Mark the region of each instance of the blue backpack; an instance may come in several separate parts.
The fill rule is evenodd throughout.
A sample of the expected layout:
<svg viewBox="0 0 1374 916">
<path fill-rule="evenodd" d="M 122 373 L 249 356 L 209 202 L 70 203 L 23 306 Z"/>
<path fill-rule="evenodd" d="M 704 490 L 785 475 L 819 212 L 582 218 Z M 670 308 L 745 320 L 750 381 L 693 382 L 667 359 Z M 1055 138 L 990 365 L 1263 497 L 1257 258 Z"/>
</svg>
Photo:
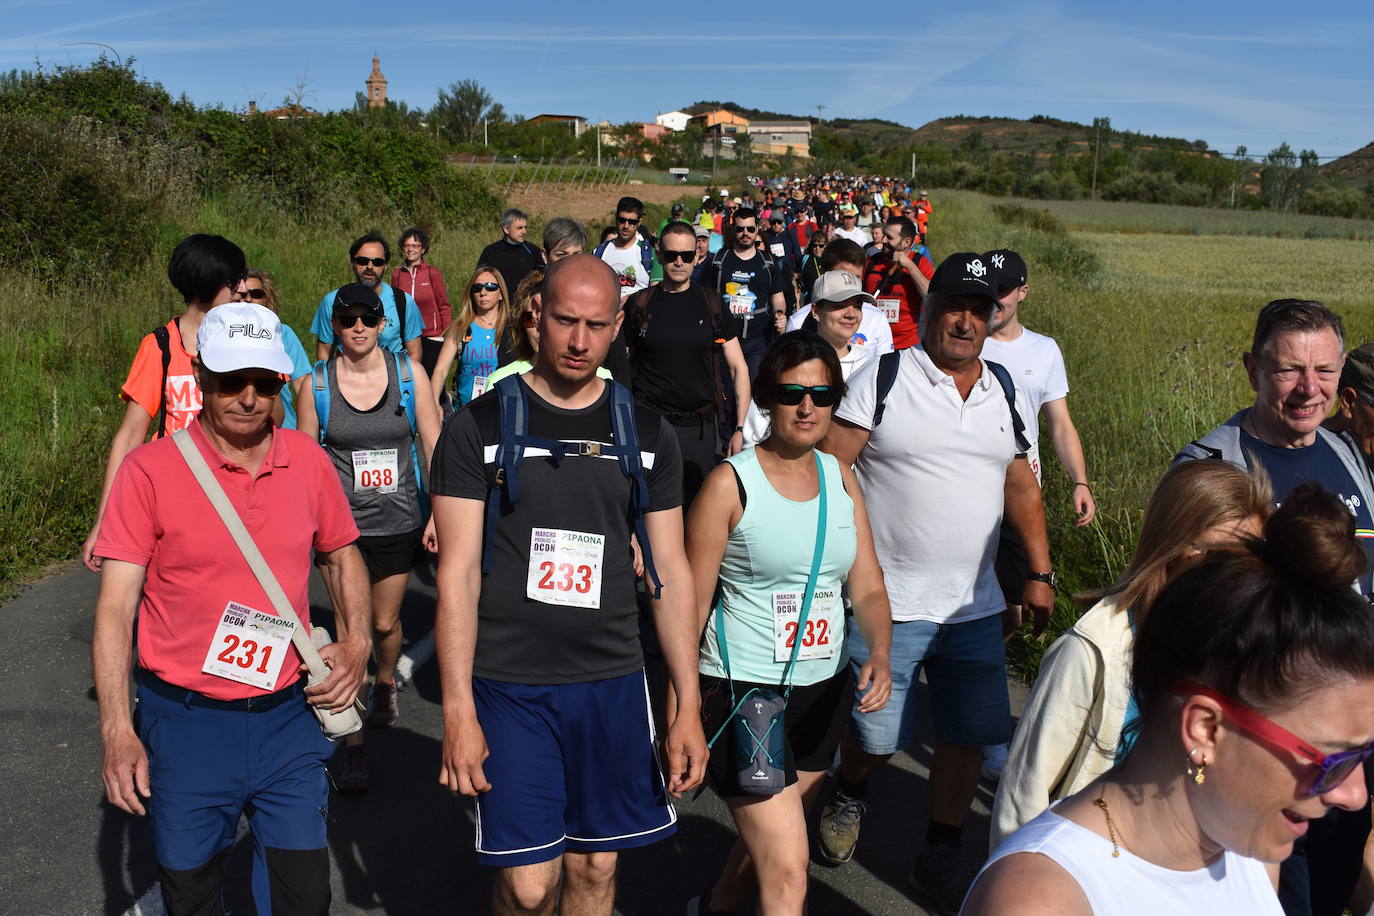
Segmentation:
<svg viewBox="0 0 1374 916">
<path fill-rule="evenodd" d="M 636 241 L 640 251 L 641 262 L 646 280 L 651 276 L 654 259 L 653 246 L 641 236 L 637 236 Z M 601 258 L 603 253 L 613 240 L 608 240 L 599 244 L 593 252 L 596 257 Z"/>
<path fill-rule="evenodd" d="M 401 405 L 409 422 L 411 437 L 410 447 L 412 462 L 420 498 L 422 516 L 427 518 L 429 514 L 429 499 L 425 489 L 416 443 L 417 426 L 416 413 L 416 402 L 411 364 L 408 354 L 386 351 L 393 357 L 396 363 L 400 386 Z M 330 412 L 330 390 L 328 382 L 328 360 L 319 360 L 312 367 L 312 380 L 314 403 L 319 424 L 319 439 L 322 444 L 325 440 Z"/>
<path fill-rule="evenodd" d="M 520 500 L 518 469 L 527 448 L 545 449 L 556 464 L 569 454 L 616 457 L 623 475 L 631 481 L 631 502 L 635 531 L 642 551 L 645 569 L 654 587 L 654 598 L 659 597 L 661 590 L 644 521 L 644 510 L 649 501 L 649 490 L 642 463 L 635 414 L 635 402 L 630 390 L 617 382 L 606 380 L 611 387 L 610 404 L 614 444 L 608 446 L 598 442 L 569 443 L 554 439 L 529 436 L 529 408 L 524 384 L 516 374 L 499 379 L 493 389 L 498 399 L 500 440 L 496 450 L 494 480 L 488 491 L 483 539 L 482 572 L 490 570 L 492 537 L 501 515 L 502 493 L 512 507 Z"/>
<path fill-rule="evenodd" d="M 992 361 L 984 360 L 987 366 L 1001 386 L 1011 414 L 1016 443 L 1019 451 L 1023 453 L 1030 451 L 1030 444 L 1025 434 L 1025 427 L 1015 403 L 1015 387 L 1009 372 L 1000 364 Z M 873 427 L 880 425 L 885 409 L 885 401 L 895 382 L 902 351 L 892 351 L 879 357 L 879 363 L 877 371 L 876 402 L 873 420 Z"/>
</svg>

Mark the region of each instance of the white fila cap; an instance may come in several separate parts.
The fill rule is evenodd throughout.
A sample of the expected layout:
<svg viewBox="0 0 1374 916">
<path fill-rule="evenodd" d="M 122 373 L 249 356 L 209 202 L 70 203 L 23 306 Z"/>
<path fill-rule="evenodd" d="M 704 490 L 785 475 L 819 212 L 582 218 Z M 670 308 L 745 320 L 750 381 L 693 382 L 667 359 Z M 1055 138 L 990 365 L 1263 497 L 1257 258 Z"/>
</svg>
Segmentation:
<svg viewBox="0 0 1374 916">
<path fill-rule="evenodd" d="M 221 373 L 251 368 L 265 369 L 289 376 L 294 366 L 281 341 L 281 324 L 277 315 L 266 307 L 249 303 L 233 302 L 217 306 L 209 310 L 197 333 L 197 346 L 200 363 L 212 372 Z"/>
</svg>

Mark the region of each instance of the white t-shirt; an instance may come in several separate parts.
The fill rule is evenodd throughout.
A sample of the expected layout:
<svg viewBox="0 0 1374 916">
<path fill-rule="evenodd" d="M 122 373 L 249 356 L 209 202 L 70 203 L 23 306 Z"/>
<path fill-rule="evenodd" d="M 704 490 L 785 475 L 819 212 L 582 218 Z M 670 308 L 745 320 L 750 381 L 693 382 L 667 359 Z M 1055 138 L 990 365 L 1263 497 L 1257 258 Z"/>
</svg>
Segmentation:
<svg viewBox="0 0 1374 916">
<path fill-rule="evenodd" d="M 851 230 L 847 230 L 843 228 L 838 228 L 833 231 L 833 236 L 839 238 L 844 238 L 852 241 L 861 246 L 865 246 L 873 241 L 872 236 L 870 231 L 866 229 L 861 229 L 857 227 Z"/>
<path fill-rule="evenodd" d="M 864 301 L 861 310 L 861 318 L 859 328 L 850 342 L 851 347 L 865 350 L 876 356 L 880 356 L 893 350 L 893 340 L 891 326 L 880 309 Z M 801 307 L 789 317 L 785 327 L 788 332 L 800 329 L 805 321 L 812 314 L 812 305 L 806 305 Z"/>
<path fill-rule="evenodd" d="M 601 259 L 610 265 L 615 272 L 621 287 L 620 291 L 622 300 L 633 293 L 646 288 L 649 283 L 649 277 L 644 268 L 640 249 L 637 238 L 628 248 L 622 249 L 617 247 L 614 241 L 609 242 L 601 254 Z"/>
<path fill-rule="evenodd" d="M 871 431 L 870 439 L 854 465 L 867 502 L 877 556 L 884 573 L 894 621 L 926 620 L 940 623 L 963 622 L 1000 613 L 1007 606 L 994 570 L 1004 506 L 1003 493 L 1006 473 L 1017 452 L 1010 412 L 1001 386 L 985 367 L 966 400 L 961 398 L 953 379 L 936 366 L 921 346 L 901 351 L 898 370 L 880 426 L 873 427 L 879 360 L 869 360 L 854 373 L 835 416 Z"/>
<path fill-rule="evenodd" d="M 759 408 L 757 404 L 751 400 L 746 414 L 743 433 L 743 447 L 748 448 L 757 445 L 769 435 L 771 428 L 769 413 Z M 851 345 L 848 352 L 840 360 L 843 379 L 847 381 L 858 367 L 870 359 L 875 358 L 878 354 L 870 350 Z"/>
<path fill-rule="evenodd" d="M 1024 424 L 1027 439 L 1031 445 L 1028 456 L 1038 481 L 1042 480 L 1039 450 L 1039 413 L 1044 404 L 1066 397 L 1069 391 L 1064 361 L 1059 346 L 1052 338 L 1024 328 L 1021 335 L 1013 341 L 1002 341 L 989 337 L 985 340 L 981 355 L 985 359 L 999 363 L 1008 369 L 1016 389 L 1016 403 Z"/>
</svg>

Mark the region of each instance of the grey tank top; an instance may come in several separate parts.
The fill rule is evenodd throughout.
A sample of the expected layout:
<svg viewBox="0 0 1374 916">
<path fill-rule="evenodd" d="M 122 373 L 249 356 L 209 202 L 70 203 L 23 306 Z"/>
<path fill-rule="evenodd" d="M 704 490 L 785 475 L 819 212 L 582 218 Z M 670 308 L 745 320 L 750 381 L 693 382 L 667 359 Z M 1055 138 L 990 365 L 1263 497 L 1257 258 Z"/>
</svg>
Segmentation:
<svg viewBox="0 0 1374 916">
<path fill-rule="evenodd" d="M 379 403 L 363 409 L 349 403 L 339 391 L 337 375 L 337 358 L 329 360 L 328 381 L 330 396 L 329 419 L 324 445 L 338 473 L 361 536 L 395 535 L 417 530 L 422 524 L 419 495 L 411 449 L 412 441 L 409 421 L 401 405 L 400 386 L 395 359 L 390 352 L 384 352 L 388 375 L 387 391 Z"/>
</svg>

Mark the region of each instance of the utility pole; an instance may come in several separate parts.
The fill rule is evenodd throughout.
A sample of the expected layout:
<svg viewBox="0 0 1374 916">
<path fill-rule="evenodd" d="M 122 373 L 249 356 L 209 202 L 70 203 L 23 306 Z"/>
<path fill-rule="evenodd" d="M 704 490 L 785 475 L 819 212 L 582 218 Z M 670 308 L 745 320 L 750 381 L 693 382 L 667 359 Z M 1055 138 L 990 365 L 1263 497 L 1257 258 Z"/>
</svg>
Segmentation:
<svg viewBox="0 0 1374 916">
<path fill-rule="evenodd" d="M 823 112 L 826 106 L 822 104 L 818 104 L 816 107 L 818 112 L 818 126 L 823 120 Z"/>
<path fill-rule="evenodd" d="M 596 128 L 596 161 L 598 170 L 601 166 L 601 137 L 602 129 L 599 123 Z"/>
<path fill-rule="evenodd" d="M 911 161 L 911 177 L 914 181 L 916 174 L 916 153 L 913 151 Z"/>
<path fill-rule="evenodd" d="M 489 146 L 488 137 L 488 120 L 484 118 L 483 122 L 484 134 L 484 146 Z"/>
<path fill-rule="evenodd" d="M 1094 145 L 1094 155 L 1090 198 L 1096 200 L 1096 185 L 1098 165 L 1100 151 L 1101 133 L 1101 119 L 1095 119 L 1096 123 L 1096 137 Z"/>
</svg>

